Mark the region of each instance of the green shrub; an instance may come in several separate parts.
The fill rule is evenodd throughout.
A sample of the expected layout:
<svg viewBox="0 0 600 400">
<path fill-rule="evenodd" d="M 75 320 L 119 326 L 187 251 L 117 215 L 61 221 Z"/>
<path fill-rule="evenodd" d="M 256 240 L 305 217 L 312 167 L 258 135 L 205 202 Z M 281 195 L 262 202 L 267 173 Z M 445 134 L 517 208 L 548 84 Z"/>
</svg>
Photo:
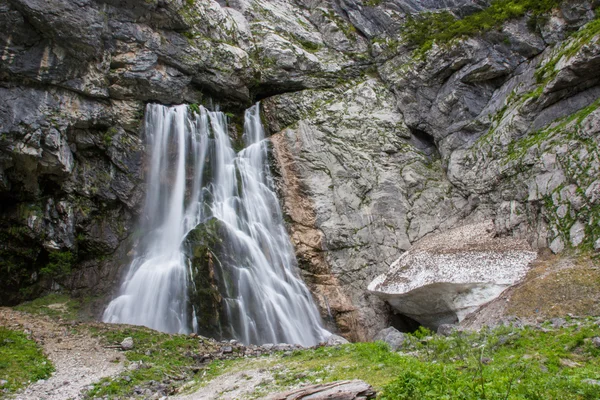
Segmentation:
<svg viewBox="0 0 600 400">
<path fill-rule="evenodd" d="M 49 254 L 49 262 L 42 269 L 41 267 L 40 273 L 42 276 L 49 277 L 56 280 L 60 280 L 66 278 L 71 272 L 74 261 L 75 263 L 75 258 L 72 252 L 68 251 L 54 251 Z"/>
</svg>

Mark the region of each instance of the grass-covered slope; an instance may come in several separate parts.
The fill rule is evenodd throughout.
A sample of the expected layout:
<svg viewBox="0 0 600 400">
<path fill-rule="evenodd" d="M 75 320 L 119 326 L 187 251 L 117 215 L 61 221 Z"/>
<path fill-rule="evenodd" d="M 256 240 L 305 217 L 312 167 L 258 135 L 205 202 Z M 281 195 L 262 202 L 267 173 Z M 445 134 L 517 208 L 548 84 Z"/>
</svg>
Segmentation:
<svg viewBox="0 0 600 400">
<path fill-rule="evenodd" d="M 600 334 L 600 327 L 591 320 L 566 322 L 568 326 L 554 329 L 549 323 L 541 326 L 521 328 L 505 327 L 494 330 L 485 330 L 480 333 L 456 333 L 449 337 L 429 336 L 424 330 L 410 337 L 408 346 L 399 353 L 390 351 L 385 343 L 363 343 L 295 352 L 290 355 L 278 355 L 256 360 L 238 360 L 223 367 L 223 373 L 238 370 L 263 369 L 275 372 L 273 381 L 257 390 L 250 398 L 259 398 L 267 393 L 302 384 L 316 383 L 347 379 L 363 379 L 379 390 L 381 399 L 595 399 L 600 397 L 600 350 L 591 340 Z"/>
<path fill-rule="evenodd" d="M 41 349 L 37 344 L 23 333 L 7 329 L 6 327 L 0 326 L 0 397 L 10 394 L 32 382 L 47 378 L 54 370 L 52 363 L 46 358 Z"/>
<path fill-rule="evenodd" d="M 567 318 L 525 327 L 503 326 L 493 330 L 484 329 L 477 333 L 457 332 L 448 337 L 435 335 L 424 329 L 408 336 L 400 352 L 393 352 L 383 342 L 347 344 L 342 346 L 280 352 L 253 357 L 242 357 L 243 347 L 191 335 L 171 335 L 133 326 L 66 322 L 76 316 L 73 308 L 76 302 L 60 297 L 62 308 L 50 307 L 55 311 L 49 316 L 72 330 L 100 337 L 104 347 L 114 346 L 127 337 L 133 337 L 134 349 L 119 353 L 115 362 L 124 362 L 125 368 L 118 374 L 97 382 L 89 387 L 87 398 L 146 398 L 155 395 L 181 396 L 199 389 L 203 394 L 213 393 L 216 399 L 246 388 L 238 398 L 251 399 L 305 385 L 349 379 L 363 379 L 377 389 L 382 399 L 600 399 L 600 318 Z M 54 369 L 36 344 L 21 333 L 0 327 L 0 380 L 7 380 L 5 391 L 11 393 L 25 383 L 46 378 Z M 49 314 L 43 310 L 56 301 L 56 295 L 37 307 L 29 307 L 27 312 Z M 217 356 L 226 346 L 231 346 L 229 359 L 223 360 Z"/>
</svg>

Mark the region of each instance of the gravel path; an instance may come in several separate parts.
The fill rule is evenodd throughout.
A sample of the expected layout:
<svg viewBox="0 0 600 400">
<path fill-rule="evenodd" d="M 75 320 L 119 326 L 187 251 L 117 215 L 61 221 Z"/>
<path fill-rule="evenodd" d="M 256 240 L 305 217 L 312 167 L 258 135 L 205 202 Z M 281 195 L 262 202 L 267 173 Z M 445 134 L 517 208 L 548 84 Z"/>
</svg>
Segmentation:
<svg viewBox="0 0 600 400">
<path fill-rule="evenodd" d="M 89 385 L 105 377 L 115 375 L 124 369 L 123 361 L 124 357 L 116 350 L 103 348 L 98 339 L 91 336 L 70 323 L 62 323 L 43 316 L 26 314 L 7 308 L 0 308 L 0 324 L 14 330 L 23 331 L 43 347 L 44 351 L 53 363 L 56 371 L 49 379 L 35 382 L 14 396 L 16 400 L 34 400 L 38 399 L 51 400 L 82 399 L 85 391 Z"/>
</svg>

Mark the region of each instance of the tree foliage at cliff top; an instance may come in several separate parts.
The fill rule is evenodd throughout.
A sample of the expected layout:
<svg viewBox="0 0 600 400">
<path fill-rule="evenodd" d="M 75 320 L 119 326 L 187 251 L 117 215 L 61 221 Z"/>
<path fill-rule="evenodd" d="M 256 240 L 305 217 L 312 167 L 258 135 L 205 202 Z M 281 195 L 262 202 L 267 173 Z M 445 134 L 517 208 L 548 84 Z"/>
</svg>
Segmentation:
<svg viewBox="0 0 600 400">
<path fill-rule="evenodd" d="M 488 8 L 459 19 L 447 11 L 437 13 L 429 12 L 423 13 L 415 17 L 409 17 L 403 28 L 403 34 L 406 41 L 411 45 L 422 48 L 429 48 L 433 42 L 442 43 L 447 43 L 454 39 L 480 34 L 501 26 L 507 20 L 524 16 L 526 13 L 530 13 L 535 17 L 540 16 L 558 6 L 562 0 L 497 0 L 492 2 Z"/>
</svg>

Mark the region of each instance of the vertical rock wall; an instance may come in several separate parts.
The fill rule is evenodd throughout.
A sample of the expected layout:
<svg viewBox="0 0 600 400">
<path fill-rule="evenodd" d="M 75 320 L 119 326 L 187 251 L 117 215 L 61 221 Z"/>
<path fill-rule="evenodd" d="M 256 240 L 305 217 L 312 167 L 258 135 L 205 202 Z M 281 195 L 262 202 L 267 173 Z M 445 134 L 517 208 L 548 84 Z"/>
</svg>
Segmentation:
<svg viewBox="0 0 600 400">
<path fill-rule="evenodd" d="M 263 100 L 265 121 L 271 133 L 282 198 L 302 268 L 326 319 L 333 321 L 346 336 L 364 340 L 390 321 L 386 304 L 366 293 L 367 283 L 423 236 L 469 222 L 493 219 L 498 235 L 514 235 L 557 252 L 570 247 L 600 249 L 598 201 L 599 52 L 596 1 L 568 1 L 532 25 L 530 16 L 508 21 L 501 29 L 433 48 L 418 56 L 402 42 L 402 26 L 408 15 L 444 9 L 460 17 L 487 7 L 488 1 L 473 1 L 345 0 L 234 0 L 224 1 L 0 0 L 0 167 L 0 274 L 11 278 L 0 282 L 1 303 L 12 303 L 60 287 L 87 293 L 107 293 L 113 287 L 136 237 L 135 220 L 144 197 L 142 127 L 145 102 L 218 104 L 235 115 L 257 100 Z"/>
</svg>

